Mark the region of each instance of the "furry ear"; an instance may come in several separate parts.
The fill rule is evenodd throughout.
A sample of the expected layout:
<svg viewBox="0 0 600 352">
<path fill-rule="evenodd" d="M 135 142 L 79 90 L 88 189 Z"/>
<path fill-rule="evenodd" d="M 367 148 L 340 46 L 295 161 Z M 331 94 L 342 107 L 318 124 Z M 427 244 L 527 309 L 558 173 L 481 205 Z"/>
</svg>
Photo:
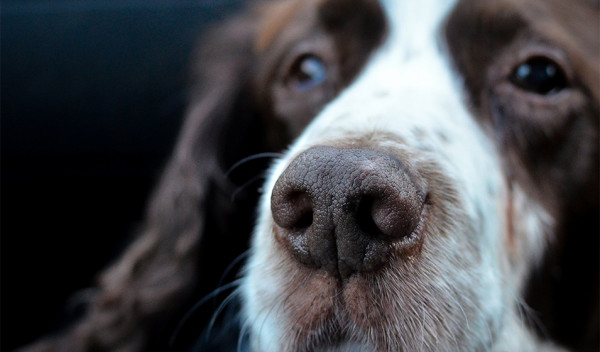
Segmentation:
<svg viewBox="0 0 600 352">
<path fill-rule="evenodd" d="M 226 177 L 227 171 L 235 162 L 249 155 L 267 151 L 261 120 L 255 106 L 252 85 L 254 68 L 253 43 L 258 20 L 253 13 L 231 20 L 210 33 L 206 38 L 196 56 L 194 71 L 195 82 L 191 88 L 191 102 L 175 149 L 148 207 L 146 219 L 138 236 L 115 263 L 101 274 L 96 294 L 90 301 L 84 317 L 75 325 L 63 334 L 30 347 L 29 351 L 163 351 L 168 350 L 168 342 L 182 316 L 198 300 L 216 288 L 225 268 L 246 249 L 253 224 L 254 207 L 258 196 L 257 190 L 237 192 L 234 183 Z M 236 170 L 237 178 L 243 181 L 259 174 L 263 165 L 256 167 L 245 166 Z M 206 314 L 201 314 L 200 321 L 206 321 Z"/>
</svg>

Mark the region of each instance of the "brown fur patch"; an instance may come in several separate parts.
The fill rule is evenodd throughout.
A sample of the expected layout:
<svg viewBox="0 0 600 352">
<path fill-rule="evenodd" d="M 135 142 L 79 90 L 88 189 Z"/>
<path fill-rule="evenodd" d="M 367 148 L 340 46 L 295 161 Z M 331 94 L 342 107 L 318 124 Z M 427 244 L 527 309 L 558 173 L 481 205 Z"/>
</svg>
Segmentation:
<svg viewBox="0 0 600 352">
<path fill-rule="evenodd" d="M 532 270 L 532 280 L 526 293 L 528 304 L 541 312 L 543 323 L 552 336 L 564 344 L 580 348 L 597 345 L 598 335 L 584 337 L 582 331 L 598 330 L 598 297 L 587 299 L 572 297 L 576 292 L 598 292 L 598 232 L 599 144 L 600 38 L 600 11 L 597 1 L 528 1 L 502 0 L 486 1 L 462 0 L 448 18 L 445 33 L 454 62 L 464 79 L 474 115 L 479 116 L 481 124 L 496 141 L 498 152 L 503 158 L 507 183 L 520 188 L 535 203 L 541 204 L 556 222 L 546 239 L 552 246 L 540 270 Z M 562 68 L 568 82 L 567 87 L 552 95 L 537 94 L 516 88 L 508 78 L 512 71 L 529 57 L 548 57 Z M 509 232 L 504 242 L 517 246 L 527 234 L 519 226 L 519 218 L 524 214 L 515 214 L 508 203 Z"/>
<path fill-rule="evenodd" d="M 261 25 L 259 27 L 258 34 L 255 40 L 255 50 L 259 53 L 264 52 L 273 42 L 280 33 L 295 17 L 299 13 L 301 8 L 308 1 L 304 0 L 288 0 L 284 1 L 266 4 L 259 8 L 259 11 L 264 14 L 262 17 Z"/>
</svg>

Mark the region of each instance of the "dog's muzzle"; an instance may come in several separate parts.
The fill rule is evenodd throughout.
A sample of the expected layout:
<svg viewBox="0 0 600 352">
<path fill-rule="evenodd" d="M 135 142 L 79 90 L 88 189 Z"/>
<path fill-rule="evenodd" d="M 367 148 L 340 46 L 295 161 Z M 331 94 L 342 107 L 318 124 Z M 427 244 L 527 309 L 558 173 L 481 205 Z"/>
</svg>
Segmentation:
<svg viewBox="0 0 600 352">
<path fill-rule="evenodd" d="M 313 269 L 323 269 L 330 274 L 343 280 L 354 274 L 374 271 L 388 262 L 391 255 L 402 252 L 403 244 L 408 239 L 421 234 L 416 230 L 421 221 L 427 193 L 414 181 L 414 177 L 402 163 L 391 154 L 371 149 L 351 149 L 319 146 L 308 149 L 295 158 L 280 176 L 272 190 L 271 209 L 275 224 L 274 232 L 277 240 L 300 262 Z"/>
</svg>

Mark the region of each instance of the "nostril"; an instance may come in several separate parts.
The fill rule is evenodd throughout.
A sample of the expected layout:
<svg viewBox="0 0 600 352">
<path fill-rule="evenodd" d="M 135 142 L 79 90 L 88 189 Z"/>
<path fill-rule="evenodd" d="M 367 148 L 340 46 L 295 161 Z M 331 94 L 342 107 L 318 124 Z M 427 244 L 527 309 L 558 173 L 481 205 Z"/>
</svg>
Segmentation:
<svg viewBox="0 0 600 352">
<path fill-rule="evenodd" d="M 301 192 L 293 192 L 290 196 L 288 200 L 293 205 L 295 214 L 292 214 L 291 222 L 294 224 L 291 227 L 298 229 L 308 228 L 313 222 L 313 207 L 312 202 L 310 198 L 307 193 Z"/>
<path fill-rule="evenodd" d="M 272 203 L 272 210 L 273 218 L 276 224 L 283 228 L 296 230 L 311 227 L 313 220 L 313 208 L 312 201 L 307 193 L 302 191 L 284 191 L 284 194 L 273 194 Z"/>
<path fill-rule="evenodd" d="M 383 234 L 381 230 L 375 222 L 373 215 L 373 207 L 375 200 L 375 198 L 371 196 L 364 196 L 360 201 L 357 208 L 355 218 L 356 216 L 357 225 L 362 232 L 370 235 L 376 237 L 381 237 Z"/>
</svg>

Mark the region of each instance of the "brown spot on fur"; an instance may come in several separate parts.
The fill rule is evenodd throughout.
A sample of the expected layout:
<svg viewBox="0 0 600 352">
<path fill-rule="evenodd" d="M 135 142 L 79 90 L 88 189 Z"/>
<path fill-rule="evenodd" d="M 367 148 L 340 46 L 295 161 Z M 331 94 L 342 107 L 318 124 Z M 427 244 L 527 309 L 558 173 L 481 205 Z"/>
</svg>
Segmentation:
<svg viewBox="0 0 600 352">
<path fill-rule="evenodd" d="M 507 247 L 510 252 L 514 252 L 516 250 L 515 245 L 516 241 L 515 237 L 514 218 L 514 204 L 512 184 L 509 183 L 508 186 L 507 197 L 506 214 L 507 224 L 506 222 L 507 234 Z"/>
<path fill-rule="evenodd" d="M 338 297 L 336 280 L 322 271 L 313 271 L 296 265 L 285 260 L 284 264 L 287 274 L 283 280 L 287 295 L 280 308 L 293 320 L 287 323 L 292 327 L 287 333 L 286 340 L 290 350 L 314 350 L 317 345 L 326 345 L 334 343 L 338 336 L 329 332 L 337 330 L 331 327 L 336 323 L 333 319 L 335 313 L 336 301 Z"/>
<path fill-rule="evenodd" d="M 259 27 L 258 34 L 255 41 L 255 50 L 260 53 L 267 49 L 273 42 L 280 32 L 295 18 L 302 6 L 307 1 L 303 0 L 287 0 L 282 2 L 270 3 L 258 10 L 265 14 L 261 24 Z"/>
</svg>

